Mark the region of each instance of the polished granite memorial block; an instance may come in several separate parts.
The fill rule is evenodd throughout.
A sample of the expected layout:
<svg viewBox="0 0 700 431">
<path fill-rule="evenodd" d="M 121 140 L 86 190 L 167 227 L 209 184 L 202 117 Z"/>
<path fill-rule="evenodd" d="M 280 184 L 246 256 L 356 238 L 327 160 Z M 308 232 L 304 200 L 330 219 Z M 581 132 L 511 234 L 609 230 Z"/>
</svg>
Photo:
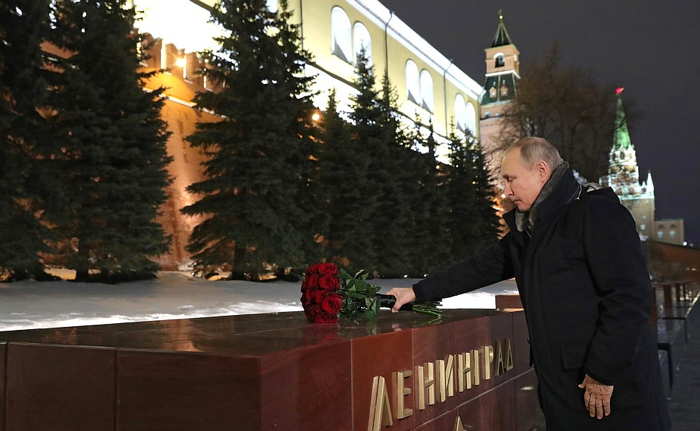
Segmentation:
<svg viewBox="0 0 700 431">
<path fill-rule="evenodd" d="M 532 407 L 537 408 L 536 379 L 528 361 L 527 331 L 523 313 L 488 310 L 445 310 L 441 321 L 415 313 L 382 311 L 376 321 L 316 325 L 308 323 L 302 312 L 217 317 L 0 332 L 0 410 L 0 431 L 41 430 L 149 430 L 366 430 L 457 429 L 517 431 L 533 429 Z"/>
</svg>

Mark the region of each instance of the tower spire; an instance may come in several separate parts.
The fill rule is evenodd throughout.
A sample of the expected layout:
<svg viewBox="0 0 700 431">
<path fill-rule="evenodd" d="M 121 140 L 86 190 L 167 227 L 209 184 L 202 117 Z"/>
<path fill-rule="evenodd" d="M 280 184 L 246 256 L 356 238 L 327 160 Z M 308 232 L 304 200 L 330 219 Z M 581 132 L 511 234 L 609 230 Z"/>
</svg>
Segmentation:
<svg viewBox="0 0 700 431">
<path fill-rule="evenodd" d="M 632 148 L 632 146 L 627 123 L 626 115 L 622 99 L 623 88 L 619 88 L 616 90 L 617 104 L 617 108 L 615 124 L 613 151 Z"/>
<path fill-rule="evenodd" d="M 510 37 L 507 30 L 504 21 L 502 9 L 498 9 L 498 24 L 497 28 L 491 47 L 496 47 L 508 45 L 512 44 Z"/>
</svg>

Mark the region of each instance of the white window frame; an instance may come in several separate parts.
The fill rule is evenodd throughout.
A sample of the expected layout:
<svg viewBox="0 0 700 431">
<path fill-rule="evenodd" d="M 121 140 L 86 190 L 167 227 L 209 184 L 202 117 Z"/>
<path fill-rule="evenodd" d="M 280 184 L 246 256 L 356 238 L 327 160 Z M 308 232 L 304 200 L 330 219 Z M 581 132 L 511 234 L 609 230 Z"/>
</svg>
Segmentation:
<svg viewBox="0 0 700 431">
<path fill-rule="evenodd" d="M 466 102 L 464 96 L 461 94 L 457 94 L 455 98 L 454 107 L 454 119 L 457 129 L 463 132 L 465 131 L 467 126 L 466 117 Z"/>
<path fill-rule="evenodd" d="M 471 133 L 474 137 L 478 137 L 477 125 L 478 125 L 476 108 L 472 102 L 468 101 L 466 104 L 466 123 L 467 129 L 469 129 Z"/>
<path fill-rule="evenodd" d="M 372 66 L 372 41 L 371 36 L 366 26 L 362 22 L 358 21 L 354 23 L 352 30 L 353 61 L 355 64 L 358 54 L 359 56 L 363 44 L 363 40 L 365 40 L 365 52 L 368 62 L 368 66 Z"/>
<path fill-rule="evenodd" d="M 427 69 L 422 69 L 419 76 L 419 84 L 421 99 L 421 105 L 427 112 L 434 113 L 434 105 L 435 101 L 434 96 L 434 83 L 432 79 L 432 75 L 430 73 Z"/>
<path fill-rule="evenodd" d="M 405 75 L 407 92 L 407 98 L 418 105 L 422 104 L 421 94 L 420 87 L 419 73 L 417 65 L 413 60 L 409 58 L 406 62 L 404 67 L 405 71 Z"/>
<path fill-rule="evenodd" d="M 338 57 L 349 63 L 353 63 L 352 55 L 353 53 L 352 44 L 353 40 L 352 31 L 352 25 L 346 12 L 340 6 L 334 6 L 331 10 L 331 52 Z"/>
</svg>

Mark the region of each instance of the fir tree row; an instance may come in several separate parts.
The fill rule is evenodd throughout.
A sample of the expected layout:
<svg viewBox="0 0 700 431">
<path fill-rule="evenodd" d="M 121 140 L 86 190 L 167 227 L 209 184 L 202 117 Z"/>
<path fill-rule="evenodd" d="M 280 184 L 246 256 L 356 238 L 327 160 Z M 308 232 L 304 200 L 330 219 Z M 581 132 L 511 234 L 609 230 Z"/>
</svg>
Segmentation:
<svg viewBox="0 0 700 431">
<path fill-rule="evenodd" d="M 0 136 L 3 141 L 0 150 L 0 279 L 46 278 L 45 265 L 54 264 L 75 270 L 77 281 L 92 279 L 112 281 L 153 276 L 159 266 L 151 259 L 167 251 L 169 242 L 156 218 L 159 208 L 167 197 L 165 188 L 170 182 L 165 169 L 170 160 L 166 153 L 167 132 L 165 123 L 160 117 L 162 90 L 144 92 L 144 80 L 153 74 L 138 71 L 142 56 L 136 49 L 142 37 L 134 30 L 135 11 L 126 0 L 56 0 L 7 0 L 0 7 L 0 90 Z M 46 53 L 41 45 L 48 42 L 55 54 Z"/>
<path fill-rule="evenodd" d="M 451 137 L 449 165 L 436 161 L 437 144 L 430 125 L 428 133 L 403 128 L 389 80 L 385 75 L 379 87 L 363 53 L 356 61 L 357 92 L 347 119 L 339 113 L 333 93 L 320 122 L 313 121 L 312 78 L 307 71 L 311 56 L 300 47 L 299 33 L 284 4 L 278 14 L 268 11 L 265 0 L 224 0 L 212 12 L 212 18 L 224 31 L 218 51 L 203 53 L 208 67 L 199 72 L 218 84 L 220 91 L 198 93 L 195 107 L 215 112 L 221 121 L 199 124 L 188 142 L 207 156 L 204 180 L 187 187 L 199 200 L 181 210 L 184 214 L 201 216 L 204 221 L 194 228 L 188 246 L 197 272 L 228 269 L 232 278 L 260 279 L 263 273 L 298 268 L 319 260 L 333 260 L 353 270 L 364 269 L 382 277 L 421 276 L 462 257 L 483 242 L 495 239 L 497 226 L 481 152 L 474 140 Z M 169 239 L 155 219 L 166 198 L 168 156 L 164 147 L 169 134 L 161 117 L 162 89 L 145 92 L 142 81 L 152 75 L 139 70 L 141 36 L 133 28 L 135 12 L 125 0 L 81 1 L 11 0 L 0 6 L 0 130 L 3 141 L 0 151 L 0 279 L 46 278 L 45 265 L 54 263 L 76 271 L 76 280 L 118 280 L 153 276 L 158 267 L 152 259 L 168 250 Z M 48 55 L 41 47 L 48 40 L 62 55 Z"/>
<path fill-rule="evenodd" d="M 321 121 L 314 121 L 310 78 L 304 67 L 312 62 L 310 54 L 302 49 L 297 26 L 289 23 L 291 14 L 283 4 L 278 13 L 268 11 L 264 0 L 224 0 L 211 16 L 224 31 L 218 50 L 203 55 L 210 66 L 201 72 L 223 90 L 197 94 L 196 108 L 217 112 L 221 121 L 198 123 L 196 131 L 187 140 L 206 154 L 205 179 L 187 187 L 199 200 L 181 210 L 184 214 L 200 216 L 205 220 L 195 227 L 188 246 L 197 272 L 230 271 L 232 278 L 260 279 L 264 273 L 275 271 L 280 275 L 291 267 L 299 269 L 318 260 L 335 261 L 353 271 L 363 269 L 380 277 L 422 276 L 440 266 L 446 266 L 497 235 L 498 224 L 492 204 L 491 187 L 477 143 L 451 136 L 451 166 L 437 162 L 435 137 L 431 129 L 428 135 L 402 127 L 395 96 L 386 75 L 379 86 L 363 52 L 356 58 L 356 91 L 347 120 L 338 112 L 336 96 L 332 93 Z M 421 146 L 428 149 L 427 154 L 415 150 Z"/>
</svg>

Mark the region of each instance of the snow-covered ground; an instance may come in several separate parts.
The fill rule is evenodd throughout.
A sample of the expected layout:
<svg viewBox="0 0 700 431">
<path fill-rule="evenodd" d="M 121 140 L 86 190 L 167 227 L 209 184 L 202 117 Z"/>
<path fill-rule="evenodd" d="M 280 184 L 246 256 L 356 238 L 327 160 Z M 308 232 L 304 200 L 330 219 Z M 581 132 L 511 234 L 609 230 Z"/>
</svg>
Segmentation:
<svg viewBox="0 0 700 431">
<path fill-rule="evenodd" d="M 278 281 L 262 283 L 242 281 L 209 281 L 191 277 L 187 272 L 161 272 L 157 280 L 130 282 L 113 285 L 97 283 L 79 283 L 64 281 L 42 282 L 27 281 L 11 283 L 0 283 L 0 330 L 44 328 L 142 321 L 301 310 L 300 297 L 300 283 Z M 495 294 L 518 293 L 514 280 L 508 280 L 468 293 L 443 300 L 443 308 L 495 308 Z M 383 292 L 393 287 L 409 287 L 419 279 L 382 279 L 370 282 L 381 287 Z"/>
</svg>

